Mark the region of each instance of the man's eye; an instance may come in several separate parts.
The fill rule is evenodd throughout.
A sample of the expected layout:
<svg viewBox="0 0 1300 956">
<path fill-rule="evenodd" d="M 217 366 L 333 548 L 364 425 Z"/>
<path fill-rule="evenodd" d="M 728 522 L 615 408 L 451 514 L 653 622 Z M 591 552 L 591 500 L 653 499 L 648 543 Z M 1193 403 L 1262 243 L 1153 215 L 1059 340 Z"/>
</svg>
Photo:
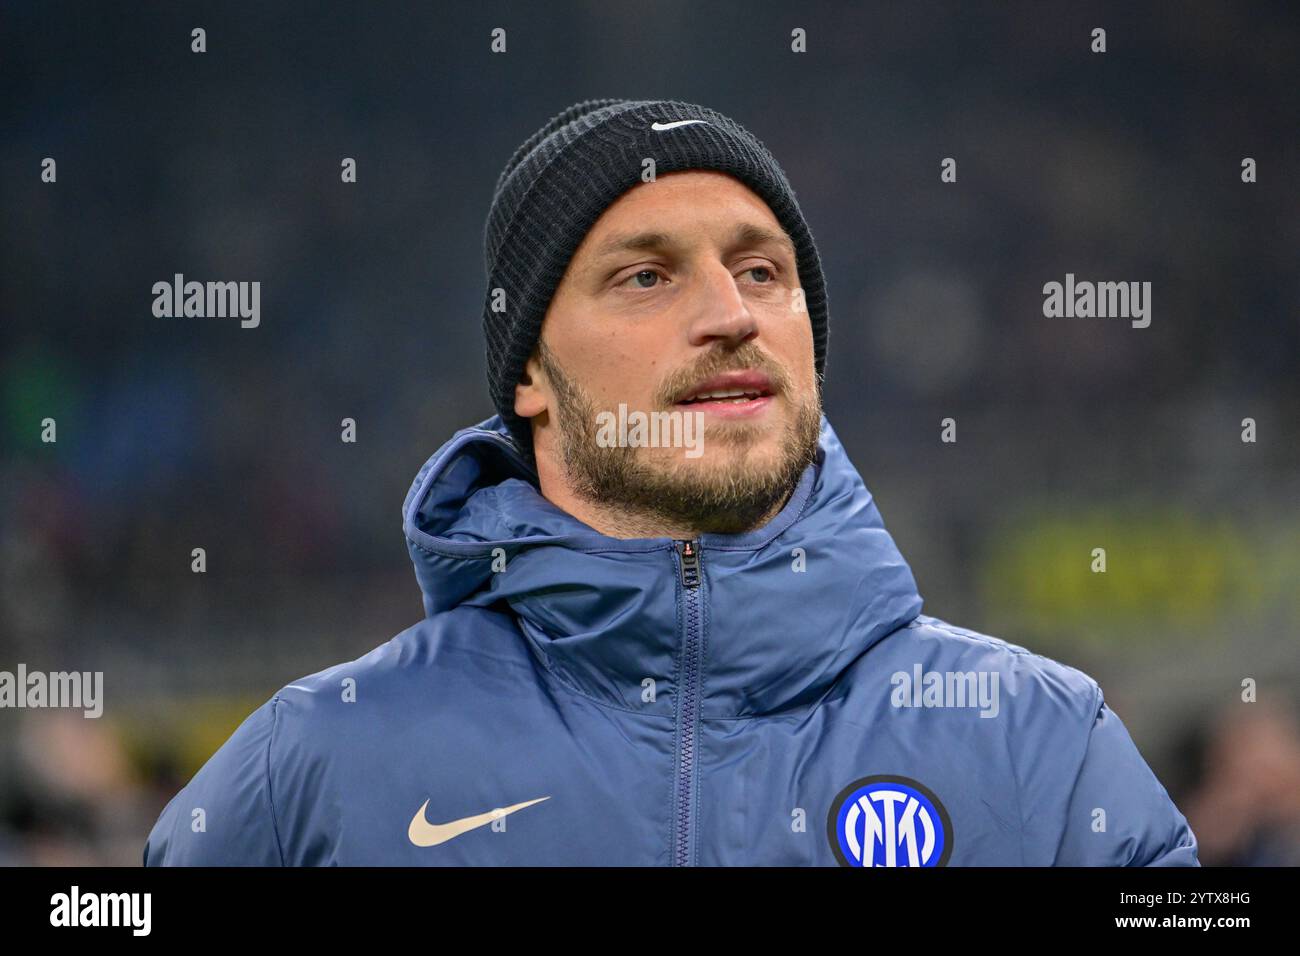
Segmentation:
<svg viewBox="0 0 1300 956">
<path fill-rule="evenodd" d="M 771 270 L 767 267 L 760 266 L 758 267 L 752 267 L 746 271 L 753 273 L 765 273 L 767 278 L 760 280 L 760 284 L 766 284 L 773 279 Z"/>
<path fill-rule="evenodd" d="M 655 270 L 649 269 L 644 269 L 628 277 L 621 284 L 632 282 L 639 288 L 653 288 L 661 277 Z"/>
</svg>

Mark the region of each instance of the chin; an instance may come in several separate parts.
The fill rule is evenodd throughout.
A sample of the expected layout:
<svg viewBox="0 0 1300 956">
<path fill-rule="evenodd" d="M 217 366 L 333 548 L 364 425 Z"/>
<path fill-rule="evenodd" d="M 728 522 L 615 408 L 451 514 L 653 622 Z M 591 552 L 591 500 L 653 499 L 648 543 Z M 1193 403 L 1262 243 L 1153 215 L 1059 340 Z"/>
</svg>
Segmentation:
<svg viewBox="0 0 1300 956">
<path fill-rule="evenodd" d="M 671 456 L 658 458 L 654 464 L 658 467 L 667 467 L 682 475 L 697 474 L 719 474 L 742 469 L 748 472 L 757 472 L 769 467 L 775 467 L 782 458 L 781 449 L 775 436 L 718 436 L 706 434 L 702 454 L 696 457 L 688 457 L 686 450 L 673 448 Z"/>
<path fill-rule="evenodd" d="M 783 423 L 774 421 L 760 423 L 738 422 L 724 422 L 705 429 L 703 445 L 704 449 L 701 461 L 716 457 L 731 460 L 745 460 L 752 463 L 762 460 L 776 460 L 781 454 L 781 443 L 785 436 L 785 430 L 781 427 Z"/>
</svg>

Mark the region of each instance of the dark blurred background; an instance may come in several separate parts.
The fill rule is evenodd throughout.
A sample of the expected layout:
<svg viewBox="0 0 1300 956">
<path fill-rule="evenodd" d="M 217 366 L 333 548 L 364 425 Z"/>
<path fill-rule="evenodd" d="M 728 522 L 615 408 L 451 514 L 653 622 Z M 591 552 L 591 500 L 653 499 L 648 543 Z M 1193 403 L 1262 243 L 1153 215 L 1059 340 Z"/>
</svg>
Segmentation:
<svg viewBox="0 0 1300 956">
<path fill-rule="evenodd" d="M 455 430 L 491 415 L 481 354 L 482 226 L 497 176 L 516 146 L 552 115 L 579 99 L 677 98 L 718 108 L 756 133 L 783 164 L 820 246 L 832 310 L 825 407 L 918 579 L 928 612 L 1062 660 L 1093 675 L 1199 836 L 1203 864 L 1300 863 L 1300 318 L 1299 17 L 1295 4 L 896 3 L 845 5 L 749 3 L 289 4 L 5 4 L 0 18 L 0 669 L 104 671 L 105 716 L 91 721 L 76 711 L 0 710 L 0 864 L 137 863 L 156 813 L 249 712 L 288 681 L 366 652 L 422 616 L 400 526 L 400 503 L 419 465 Z M 242 330 L 237 319 L 155 319 L 151 286 L 180 272 L 190 279 L 262 282 L 261 326 Z M 1152 321 L 1044 318 L 1042 286 L 1070 272 L 1081 279 L 1152 282 Z M 1107 574 L 1089 572 L 1092 548 L 1107 548 Z M 940 183 L 942 158 L 958 159 L 958 182 Z M 357 158 L 358 182 L 340 183 L 342 158 Z M 938 441 L 944 417 L 957 419 L 957 444 Z M 492 28 L 507 29 L 507 53 L 489 52 Z M 1107 53 L 1089 52 L 1093 27 L 1107 29 Z M 206 29 L 208 53 L 190 53 L 192 28 Z M 58 183 L 40 182 L 43 158 L 57 159 Z M 206 548 L 207 574 L 191 573 L 192 548 Z M 1242 158 L 1257 160 L 1259 182 L 1241 182 Z M 357 443 L 340 442 L 342 418 L 357 420 Z M 793 28 L 807 30 L 807 54 L 790 52 Z M 40 441 L 43 418 L 57 420 L 57 444 Z M 1258 704 L 1241 702 L 1244 679 L 1258 682 Z M 1245 417 L 1257 421 L 1258 442 L 1240 440 Z"/>
</svg>

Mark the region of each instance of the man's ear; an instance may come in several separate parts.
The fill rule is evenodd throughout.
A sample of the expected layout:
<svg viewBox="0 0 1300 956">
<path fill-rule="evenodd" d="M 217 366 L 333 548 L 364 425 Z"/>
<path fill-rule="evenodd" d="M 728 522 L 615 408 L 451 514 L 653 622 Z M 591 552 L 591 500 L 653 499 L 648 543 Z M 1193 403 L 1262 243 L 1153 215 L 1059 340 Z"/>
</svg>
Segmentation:
<svg viewBox="0 0 1300 956">
<path fill-rule="evenodd" d="M 530 419 L 546 411 L 548 403 L 544 385 L 546 381 L 545 374 L 538 356 L 538 350 L 536 346 L 527 361 L 519 382 L 516 384 L 514 408 L 516 415 L 522 418 Z"/>
</svg>

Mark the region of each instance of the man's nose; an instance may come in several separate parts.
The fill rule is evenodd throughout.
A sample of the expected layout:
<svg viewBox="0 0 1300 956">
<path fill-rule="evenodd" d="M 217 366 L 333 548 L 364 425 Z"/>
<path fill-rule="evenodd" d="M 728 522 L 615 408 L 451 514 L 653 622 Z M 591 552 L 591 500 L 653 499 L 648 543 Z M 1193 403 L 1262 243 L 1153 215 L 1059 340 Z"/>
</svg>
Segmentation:
<svg viewBox="0 0 1300 956">
<path fill-rule="evenodd" d="M 737 285 L 737 281 L 724 264 L 718 262 L 710 265 L 703 270 L 689 333 L 690 345 L 707 346 L 714 340 L 724 340 L 733 348 L 757 334 L 757 323 Z"/>
</svg>

